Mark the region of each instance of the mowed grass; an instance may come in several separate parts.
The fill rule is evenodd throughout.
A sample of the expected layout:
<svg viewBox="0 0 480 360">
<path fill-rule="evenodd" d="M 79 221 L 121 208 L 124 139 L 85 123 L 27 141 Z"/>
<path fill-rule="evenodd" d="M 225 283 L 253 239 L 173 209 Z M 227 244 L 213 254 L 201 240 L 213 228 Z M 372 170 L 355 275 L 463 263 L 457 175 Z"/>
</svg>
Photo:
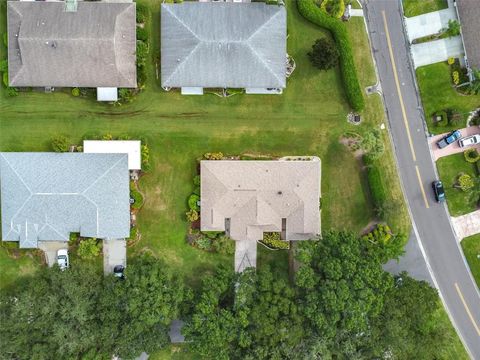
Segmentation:
<svg viewBox="0 0 480 360">
<path fill-rule="evenodd" d="M 420 15 L 426 13 L 441 10 L 447 8 L 448 6 L 447 0 L 403 0 L 404 15 L 407 17 L 411 17 Z"/>
<path fill-rule="evenodd" d="M 345 122 L 348 109 L 338 70 L 323 72 L 312 67 L 306 54 L 316 39 L 328 35 L 316 26 L 306 21 L 298 14 L 294 2 L 288 2 L 288 51 L 298 64 L 282 96 L 255 96 L 239 95 L 228 98 L 221 98 L 214 95 L 183 97 L 178 91 L 164 92 L 155 76 L 159 53 L 159 2 L 146 2 L 152 7 L 150 76 L 145 90 L 132 103 L 118 107 L 97 102 L 92 99 L 74 98 L 68 91 L 49 94 L 38 92 L 21 93 L 18 97 L 8 98 L 3 91 L 0 100 L 0 151 L 50 151 L 50 139 L 59 133 L 67 136 L 72 143 L 80 143 L 84 137 L 109 133 L 115 136 L 126 134 L 147 141 L 150 147 L 152 170 L 140 180 L 140 188 L 146 195 L 145 204 L 138 216 L 138 224 L 142 239 L 136 246 L 128 249 L 130 254 L 150 249 L 197 285 L 204 271 L 210 271 L 220 264 L 232 264 L 234 258 L 200 251 L 189 246 L 185 240 L 188 225 L 185 218 L 186 200 L 193 188 L 192 179 L 196 171 L 196 159 L 206 152 L 221 151 L 226 154 L 257 153 L 279 156 L 294 154 L 318 155 L 322 160 L 322 229 L 346 229 L 359 232 L 368 224 L 373 215 L 368 196 L 368 188 L 360 164 L 338 140 L 346 130 L 365 131 L 384 122 L 384 114 L 380 98 L 376 94 L 368 98 L 362 126 L 355 127 Z M 362 19 L 353 19 L 348 25 L 353 40 L 362 87 L 375 83 L 376 79 Z M 385 181 L 391 184 L 393 196 L 402 197 L 391 149 L 388 145 L 385 160 Z M 407 212 L 400 209 L 392 225 L 402 231 L 408 231 L 409 224 Z M 5 1 L 1 5 L 1 29 L 5 29 Z"/>
<path fill-rule="evenodd" d="M 472 236 L 465 238 L 461 241 L 461 245 L 466 259 L 469 265 L 472 274 L 478 287 L 480 287 L 480 233 Z"/>
<path fill-rule="evenodd" d="M 461 112 L 466 119 L 469 113 L 480 106 L 480 95 L 461 95 L 453 88 L 451 83 L 449 66 L 446 62 L 442 62 L 418 68 L 416 72 L 426 119 L 430 133 L 438 134 L 452 130 L 458 127 L 465 127 L 466 123 L 459 126 L 434 127 L 433 123 L 433 114 L 439 111 L 449 109 Z"/>
<path fill-rule="evenodd" d="M 22 251 L 17 251 L 18 255 L 13 257 L 10 250 L 0 245 L 0 291 L 8 287 L 13 286 L 19 277 L 27 276 L 33 274 L 40 265 L 42 261 L 39 257 L 34 255 L 32 252 Z"/>
<path fill-rule="evenodd" d="M 464 157 L 463 152 L 438 159 L 436 163 L 440 178 L 444 185 L 448 208 L 451 216 L 460 216 L 476 210 L 476 204 L 478 197 L 473 196 L 471 192 L 466 192 L 454 187 L 455 184 L 460 173 L 464 173 L 470 175 L 473 179 L 476 176 L 474 166 L 473 164 L 467 162 Z"/>
</svg>

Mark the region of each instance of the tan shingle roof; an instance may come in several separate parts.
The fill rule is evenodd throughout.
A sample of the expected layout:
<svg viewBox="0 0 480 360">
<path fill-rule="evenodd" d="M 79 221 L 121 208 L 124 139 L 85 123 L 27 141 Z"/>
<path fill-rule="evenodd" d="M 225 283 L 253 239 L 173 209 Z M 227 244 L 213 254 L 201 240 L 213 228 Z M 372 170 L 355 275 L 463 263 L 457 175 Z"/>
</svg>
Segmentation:
<svg viewBox="0 0 480 360">
<path fill-rule="evenodd" d="M 462 27 L 462 34 L 465 48 L 470 66 L 477 69 L 480 69 L 480 41 L 479 37 L 480 31 L 480 3 L 476 0 L 456 0 L 457 7 Z"/>
<path fill-rule="evenodd" d="M 286 219 L 286 239 L 291 240 L 300 240 L 309 239 L 320 233 L 320 212 L 319 208 L 320 190 L 320 161 L 317 157 L 310 161 L 201 161 L 201 231 L 225 231 L 225 219 L 230 219 L 230 237 L 235 240 L 261 240 L 264 232 L 271 231 L 282 232 L 282 219 Z"/>
</svg>

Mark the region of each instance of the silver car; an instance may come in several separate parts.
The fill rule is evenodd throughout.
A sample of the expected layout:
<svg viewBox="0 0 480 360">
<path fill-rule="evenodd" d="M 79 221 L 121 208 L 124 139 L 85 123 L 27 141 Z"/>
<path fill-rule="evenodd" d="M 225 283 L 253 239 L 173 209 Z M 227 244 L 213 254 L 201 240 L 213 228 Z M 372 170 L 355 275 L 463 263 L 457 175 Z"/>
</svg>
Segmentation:
<svg viewBox="0 0 480 360">
<path fill-rule="evenodd" d="M 473 145 L 478 144 L 480 143 L 480 134 L 476 134 L 471 136 L 465 137 L 459 140 L 458 143 L 460 147 L 465 147 Z"/>
</svg>

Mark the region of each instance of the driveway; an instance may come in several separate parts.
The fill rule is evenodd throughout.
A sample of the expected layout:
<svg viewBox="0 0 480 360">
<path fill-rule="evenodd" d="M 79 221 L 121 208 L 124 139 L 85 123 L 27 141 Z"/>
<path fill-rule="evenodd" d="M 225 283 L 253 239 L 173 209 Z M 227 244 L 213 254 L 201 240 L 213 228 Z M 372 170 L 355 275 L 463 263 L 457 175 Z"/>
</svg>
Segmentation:
<svg viewBox="0 0 480 360">
<path fill-rule="evenodd" d="M 460 57 L 464 52 L 462 40 L 460 36 L 455 36 L 455 37 L 437 40 L 424 43 L 411 45 L 411 51 L 415 67 L 416 68 L 422 66 L 445 61 L 451 57 Z"/>
<path fill-rule="evenodd" d="M 235 271 L 240 273 L 244 271 L 247 267 L 256 267 L 257 249 L 257 242 L 249 240 L 244 240 L 240 241 L 235 241 L 236 245 L 235 246 Z"/>
<path fill-rule="evenodd" d="M 452 223 L 455 231 L 459 240 L 460 240 L 466 237 L 480 233 L 480 210 L 475 211 L 462 216 L 456 217 L 452 217 Z"/>
<path fill-rule="evenodd" d="M 57 251 L 60 249 L 68 249 L 68 242 L 62 241 L 39 241 L 38 244 L 38 248 L 44 251 L 47 263 L 49 267 L 52 267 L 56 262 Z"/>
<path fill-rule="evenodd" d="M 443 133 L 443 134 L 433 136 L 433 137 L 429 138 L 429 144 L 432 152 L 432 156 L 435 161 L 442 157 L 462 152 L 469 148 L 477 148 L 480 152 L 480 144 L 473 145 L 466 148 L 462 148 L 458 145 L 458 141 L 456 141 L 452 144 L 440 150 L 436 144 L 441 138 L 442 138 L 449 133 Z M 471 126 L 471 127 L 460 129 L 463 138 L 464 137 L 476 134 L 480 134 L 480 126 Z"/>
<path fill-rule="evenodd" d="M 443 10 L 432 12 L 409 18 L 405 18 L 405 22 L 407 30 L 407 34 L 410 42 L 415 39 L 421 38 L 422 37 L 439 33 L 441 30 L 448 27 L 448 20 L 457 20 L 457 15 L 454 6 Z"/>
<path fill-rule="evenodd" d="M 126 266 L 126 239 L 104 239 L 103 242 L 104 266 L 104 273 L 105 275 L 113 273 L 113 268 L 117 265 L 121 265 Z"/>
</svg>

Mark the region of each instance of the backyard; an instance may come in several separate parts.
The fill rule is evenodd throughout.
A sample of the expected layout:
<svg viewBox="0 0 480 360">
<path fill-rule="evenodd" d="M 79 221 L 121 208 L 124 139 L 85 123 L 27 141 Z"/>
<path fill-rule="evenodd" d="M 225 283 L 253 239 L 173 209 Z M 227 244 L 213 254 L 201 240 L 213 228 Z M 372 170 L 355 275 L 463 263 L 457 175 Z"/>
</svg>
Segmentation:
<svg viewBox="0 0 480 360">
<path fill-rule="evenodd" d="M 407 17 L 411 17 L 420 15 L 426 13 L 441 10 L 447 8 L 447 0 L 403 0 L 404 15 Z"/>
<path fill-rule="evenodd" d="M 476 282 L 478 287 L 480 287 L 480 233 L 463 239 L 461 242 L 462 248 L 464 252 L 465 257 L 468 263 L 473 276 Z"/>
<path fill-rule="evenodd" d="M 462 173 L 466 174 L 472 177 L 472 179 L 478 178 L 475 169 L 475 165 L 466 161 L 463 153 L 460 153 L 441 158 L 437 162 L 437 167 L 440 178 L 444 185 L 448 208 L 451 216 L 460 216 L 476 210 L 479 197 L 479 192 L 474 190 L 464 191 L 461 189 L 453 187 L 456 185 L 459 174 Z"/>
<path fill-rule="evenodd" d="M 452 85 L 449 66 L 446 62 L 442 62 L 418 68 L 416 72 L 427 124 L 430 133 L 434 134 L 438 134 L 466 126 L 466 120 L 470 112 L 480 107 L 480 95 L 464 95 L 457 92 Z M 445 124 L 445 126 L 435 126 L 433 123 L 433 117 L 435 113 L 446 110 L 453 111 L 460 113 L 463 120 L 458 124 Z"/>
</svg>

